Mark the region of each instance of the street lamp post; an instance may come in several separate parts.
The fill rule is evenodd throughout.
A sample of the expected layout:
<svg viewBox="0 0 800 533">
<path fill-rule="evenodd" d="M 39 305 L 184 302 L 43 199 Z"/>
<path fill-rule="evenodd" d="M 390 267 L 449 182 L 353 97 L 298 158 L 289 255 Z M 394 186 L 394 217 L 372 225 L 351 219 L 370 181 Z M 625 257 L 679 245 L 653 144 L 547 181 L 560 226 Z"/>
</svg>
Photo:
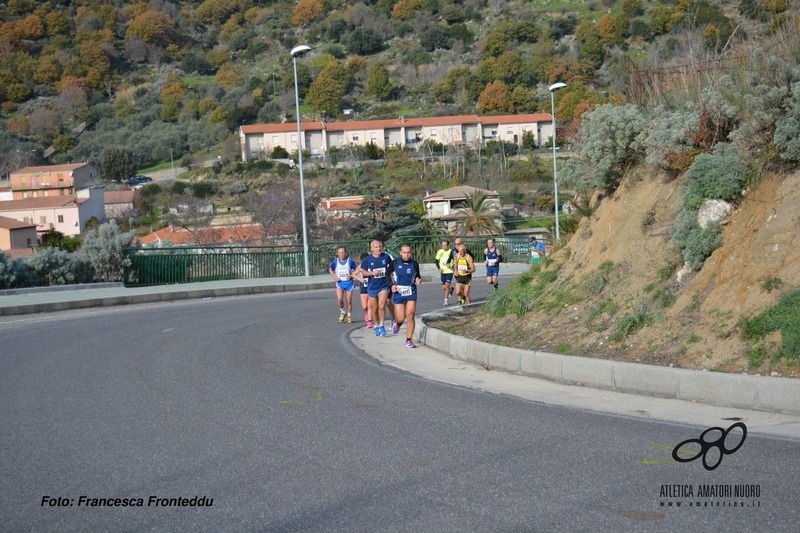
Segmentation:
<svg viewBox="0 0 800 533">
<path fill-rule="evenodd" d="M 28 154 L 32 153 L 36 151 L 37 150 L 33 149 L 28 151 L 16 150 L 16 152 L 20 153 L 24 153 L 25 157 L 25 163 L 26 169 L 28 166 Z"/>
<path fill-rule="evenodd" d="M 556 122 L 554 106 L 554 92 L 567 86 L 561 81 L 550 86 L 549 89 L 551 96 L 552 136 L 553 154 L 554 182 L 554 193 L 555 215 L 555 221 L 556 241 L 560 243 L 559 210 L 558 187 L 557 173 L 556 150 Z"/>
<path fill-rule="evenodd" d="M 175 170 L 174 165 L 173 150 L 171 147 L 170 149 L 171 164 L 172 170 L 172 176 L 174 180 L 175 178 Z"/>
<path fill-rule="evenodd" d="M 305 201 L 304 186 L 304 180 L 302 156 L 302 141 L 299 100 L 299 93 L 297 75 L 296 58 L 310 51 L 310 47 L 306 45 L 300 45 L 293 48 L 290 52 L 293 62 L 297 126 L 298 160 L 300 183 L 303 242 L 304 260 L 305 276 L 310 277 L 309 259 Z"/>
</svg>

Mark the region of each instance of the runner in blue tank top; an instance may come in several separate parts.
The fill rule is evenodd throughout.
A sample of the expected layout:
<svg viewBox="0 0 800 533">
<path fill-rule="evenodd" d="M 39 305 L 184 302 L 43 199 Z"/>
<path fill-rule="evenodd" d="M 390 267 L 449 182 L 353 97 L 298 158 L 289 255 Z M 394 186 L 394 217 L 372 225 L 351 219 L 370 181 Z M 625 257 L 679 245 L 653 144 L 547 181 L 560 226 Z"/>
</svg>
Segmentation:
<svg viewBox="0 0 800 533">
<path fill-rule="evenodd" d="M 352 323 L 352 294 L 355 284 L 354 274 L 357 268 L 357 266 L 353 259 L 348 257 L 344 246 L 340 246 L 337 250 L 337 257 L 332 262 L 329 268 L 329 273 L 336 282 L 337 297 L 340 310 L 339 322 L 345 321 L 345 306 L 344 302 L 346 293 L 347 310 L 346 315 L 347 319 L 347 323 Z"/>
<path fill-rule="evenodd" d="M 415 326 L 415 315 L 417 295 L 417 286 L 422 283 L 419 264 L 411 258 L 412 251 L 410 245 L 402 244 L 400 251 L 400 257 L 392 262 L 387 270 L 387 275 L 391 281 L 392 300 L 395 310 L 396 323 L 392 327 L 393 334 L 398 334 L 399 328 L 407 318 L 408 321 L 405 347 L 410 348 L 415 348 L 412 338 Z"/>
<path fill-rule="evenodd" d="M 376 240 L 371 242 L 371 248 L 372 254 L 368 256 L 362 261 L 361 268 L 361 275 L 366 278 L 370 278 L 368 282 L 368 291 L 371 316 L 375 322 L 375 326 L 374 331 L 376 336 L 387 336 L 384 325 L 385 315 L 385 308 L 389 293 L 389 284 L 386 278 L 386 270 L 391 262 L 391 258 L 387 253 L 383 252 L 383 244 Z"/>
<path fill-rule="evenodd" d="M 487 239 L 487 247 L 484 251 L 486 270 L 487 283 L 493 286 L 496 291 L 498 288 L 499 264 L 502 260 L 502 253 L 495 247 L 493 239 Z"/>
</svg>

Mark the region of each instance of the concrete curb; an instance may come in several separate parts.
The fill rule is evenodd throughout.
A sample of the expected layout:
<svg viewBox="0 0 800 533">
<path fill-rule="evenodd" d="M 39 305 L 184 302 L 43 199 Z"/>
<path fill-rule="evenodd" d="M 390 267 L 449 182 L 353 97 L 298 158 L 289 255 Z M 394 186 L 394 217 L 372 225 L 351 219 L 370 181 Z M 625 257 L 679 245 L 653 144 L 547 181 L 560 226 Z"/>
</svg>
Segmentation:
<svg viewBox="0 0 800 533">
<path fill-rule="evenodd" d="M 0 290 L 0 296 L 12 296 L 30 294 L 35 294 L 53 292 L 58 292 L 105 289 L 115 289 L 124 287 L 123 282 L 105 282 L 103 283 L 77 284 L 40 287 L 35 287 L 12 289 L 8 289 Z"/>
<path fill-rule="evenodd" d="M 195 289 L 181 289 L 177 286 L 173 289 L 165 292 L 137 294 L 118 296 L 79 299 L 67 301 L 28 304 L 0 307 L 0 316 L 7 316 L 101 307 L 148 303 L 216 297 L 237 296 L 324 289 L 332 287 L 330 280 L 324 282 L 289 284 L 283 284 Z"/>
<path fill-rule="evenodd" d="M 692 401 L 711 405 L 796 414 L 800 414 L 800 379 L 722 373 L 663 367 L 518 349 L 490 344 L 447 333 L 427 325 L 426 320 L 463 311 L 464 307 L 424 314 L 420 318 L 421 325 L 415 332 L 415 340 L 419 343 L 439 351 L 455 359 L 472 363 L 490 369 L 550 380 L 555 382 L 634 394 Z"/>
</svg>

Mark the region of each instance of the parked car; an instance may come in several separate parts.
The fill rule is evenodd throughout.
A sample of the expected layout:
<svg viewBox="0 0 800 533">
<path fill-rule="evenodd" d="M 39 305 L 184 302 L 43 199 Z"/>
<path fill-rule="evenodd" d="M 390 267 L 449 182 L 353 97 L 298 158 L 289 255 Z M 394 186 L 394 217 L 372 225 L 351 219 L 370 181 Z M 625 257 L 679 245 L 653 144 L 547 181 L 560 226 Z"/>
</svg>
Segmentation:
<svg viewBox="0 0 800 533">
<path fill-rule="evenodd" d="M 140 186 L 144 184 L 152 181 L 152 178 L 145 176 L 138 175 L 128 179 L 124 182 L 128 187 L 135 188 L 140 188 Z"/>
</svg>

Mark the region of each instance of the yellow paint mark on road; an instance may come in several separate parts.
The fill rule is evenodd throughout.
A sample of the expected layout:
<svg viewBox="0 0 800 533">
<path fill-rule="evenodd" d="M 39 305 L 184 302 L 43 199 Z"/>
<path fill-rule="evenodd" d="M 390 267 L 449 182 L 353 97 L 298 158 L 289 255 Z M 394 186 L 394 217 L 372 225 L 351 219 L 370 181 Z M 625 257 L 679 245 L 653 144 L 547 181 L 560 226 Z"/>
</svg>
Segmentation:
<svg viewBox="0 0 800 533">
<path fill-rule="evenodd" d="M 674 447 L 673 445 L 655 442 L 649 442 L 650 445 L 670 450 L 670 454 L 666 457 L 653 458 L 645 457 L 641 459 L 641 463 L 647 465 L 667 464 L 674 463 L 676 461 L 672 458 L 671 451 Z M 689 457 L 695 455 L 696 452 L 681 449 L 678 454 L 683 457 Z"/>
<path fill-rule="evenodd" d="M 323 395 L 319 392 L 315 392 L 315 398 L 306 400 L 297 400 L 293 399 L 281 400 L 278 402 L 281 404 L 303 404 L 308 402 L 319 401 L 323 400 Z"/>
</svg>

